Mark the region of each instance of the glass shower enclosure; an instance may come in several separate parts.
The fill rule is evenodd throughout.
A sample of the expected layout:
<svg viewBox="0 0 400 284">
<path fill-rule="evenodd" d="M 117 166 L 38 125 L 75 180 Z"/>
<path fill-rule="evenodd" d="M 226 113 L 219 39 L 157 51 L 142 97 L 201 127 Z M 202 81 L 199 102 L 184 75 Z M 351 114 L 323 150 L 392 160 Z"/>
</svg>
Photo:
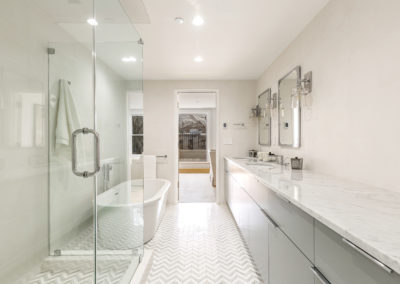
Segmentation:
<svg viewBox="0 0 400 284">
<path fill-rule="evenodd" d="M 92 1 L 83 1 L 84 5 L 77 7 L 69 6 L 62 16 L 54 12 L 53 16 L 60 19 L 59 25 L 69 36 L 50 42 L 48 48 L 48 113 L 49 213 L 49 257 L 45 259 L 40 272 L 49 279 L 60 273 L 66 274 L 71 283 L 129 283 L 143 255 L 143 179 L 131 180 L 127 94 L 132 88 L 140 92 L 142 88 L 142 51 L 143 45 L 139 36 L 126 13 L 125 7 L 117 0 L 96 0 Z M 59 1 L 41 1 L 50 12 L 58 11 L 54 5 L 64 5 Z M 68 22 L 62 18 L 68 17 Z"/>
</svg>

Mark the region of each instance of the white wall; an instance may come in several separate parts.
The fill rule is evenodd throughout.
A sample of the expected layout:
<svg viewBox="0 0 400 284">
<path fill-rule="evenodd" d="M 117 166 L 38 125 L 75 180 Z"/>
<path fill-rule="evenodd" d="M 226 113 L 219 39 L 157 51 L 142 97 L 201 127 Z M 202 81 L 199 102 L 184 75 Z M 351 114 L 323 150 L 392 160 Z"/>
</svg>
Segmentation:
<svg viewBox="0 0 400 284">
<path fill-rule="evenodd" d="M 127 93 L 128 97 L 128 101 L 129 109 L 138 110 L 142 110 L 143 108 L 143 95 L 142 91 L 136 90 L 129 90 Z M 127 83 L 130 85 L 132 84 Z"/>
<path fill-rule="evenodd" d="M 179 108 L 186 109 L 216 108 L 216 94 L 212 92 L 207 93 L 197 92 L 192 93 L 188 92 L 181 92 L 178 94 L 178 98 Z"/>
<path fill-rule="evenodd" d="M 176 90 L 191 89 L 197 89 L 218 90 L 219 96 L 218 100 L 219 112 L 219 116 L 218 125 L 220 133 L 218 158 L 219 164 L 219 174 L 217 177 L 219 196 L 219 202 L 223 202 L 223 156 L 242 156 L 247 155 L 248 150 L 255 147 L 256 143 L 256 121 L 249 118 L 250 108 L 256 104 L 255 91 L 255 81 L 144 81 L 144 150 L 145 154 L 168 155 L 166 160 L 160 159 L 157 167 L 158 177 L 165 178 L 172 182 L 172 189 L 169 193 L 169 202 L 177 202 L 177 196 L 178 158 L 177 133 L 178 125 L 177 114 L 178 112 Z M 222 122 L 236 123 L 234 122 L 242 122 L 246 123 L 245 129 L 235 129 L 230 127 L 224 131 L 222 128 Z M 222 137 L 231 137 L 233 141 L 233 145 L 223 145 L 223 141 Z"/>
<path fill-rule="evenodd" d="M 16 278 L 23 272 L 33 267 L 47 255 L 48 233 L 47 216 L 48 212 L 47 161 L 47 131 L 44 127 L 45 134 L 44 144 L 40 146 L 23 147 L 16 130 L 22 128 L 24 124 L 30 123 L 31 117 L 27 118 L 18 114 L 19 104 L 23 104 L 23 98 L 32 95 L 41 97 L 45 120 L 47 116 L 47 57 L 46 48 L 51 35 L 52 39 L 62 38 L 62 33 L 58 33 L 57 29 L 52 26 L 50 21 L 31 1 L 21 0 L 13 1 L 0 1 L 0 157 L 0 265 L 0 283 L 9 283 Z M 48 125 L 46 120 L 43 125 Z"/>
<path fill-rule="evenodd" d="M 277 81 L 296 65 L 301 65 L 303 73 L 313 71 L 313 93 L 303 101 L 302 118 L 302 147 L 298 150 L 283 149 L 277 146 L 277 112 L 274 110 L 273 125 L 273 140 L 272 151 L 290 156 L 298 155 L 305 158 L 305 168 L 314 170 L 363 182 L 379 187 L 400 190 L 400 185 L 398 181 L 400 128 L 399 124 L 400 86 L 399 72 L 400 62 L 400 18 L 398 13 L 400 9 L 400 0 L 332 0 L 264 73 L 257 83 L 257 94 L 271 86 L 274 93 L 277 89 Z"/>
</svg>

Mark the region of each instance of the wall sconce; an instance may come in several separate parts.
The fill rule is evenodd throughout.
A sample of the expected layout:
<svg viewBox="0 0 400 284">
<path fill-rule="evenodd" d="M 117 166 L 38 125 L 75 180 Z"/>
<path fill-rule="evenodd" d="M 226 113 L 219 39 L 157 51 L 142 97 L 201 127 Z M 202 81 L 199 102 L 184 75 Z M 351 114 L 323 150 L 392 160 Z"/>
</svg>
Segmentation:
<svg viewBox="0 0 400 284">
<path fill-rule="evenodd" d="M 261 109 L 259 105 L 256 105 L 255 107 L 251 109 L 250 118 L 255 118 L 260 116 L 261 110 Z"/>
<path fill-rule="evenodd" d="M 250 118 L 263 117 L 267 116 L 266 115 L 266 110 L 272 110 L 277 108 L 278 104 L 278 94 L 276 93 L 272 94 L 269 94 L 266 101 L 266 108 L 262 108 L 258 105 L 251 109 Z"/>
<path fill-rule="evenodd" d="M 278 105 L 278 94 L 276 93 L 274 93 L 269 97 L 267 107 L 269 107 L 270 110 L 276 109 Z"/>
<path fill-rule="evenodd" d="M 292 95 L 291 93 L 292 103 L 292 109 L 297 108 L 299 104 L 299 103 L 300 96 L 304 96 L 307 95 L 312 92 L 312 71 L 308 72 L 309 73 L 304 74 L 304 78 L 298 81 L 297 87 L 292 89 Z"/>
<path fill-rule="evenodd" d="M 312 71 L 307 72 L 309 73 L 304 74 L 304 78 L 301 80 L 299 85 L 298 86 L 298 94 L 301 95 L 307 95 L 312 92 Z"/>
</svg>

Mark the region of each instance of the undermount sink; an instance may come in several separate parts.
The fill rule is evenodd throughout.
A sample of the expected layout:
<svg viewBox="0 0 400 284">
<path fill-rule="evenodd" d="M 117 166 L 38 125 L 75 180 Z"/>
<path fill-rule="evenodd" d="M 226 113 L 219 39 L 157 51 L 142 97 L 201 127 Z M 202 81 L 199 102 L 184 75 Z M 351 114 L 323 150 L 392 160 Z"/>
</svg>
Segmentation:
<svg viewBox="0 0 400 284">
<path fill-rule="evenodd" d="M 263 169 L 271 169 L 275 168 L 275 166 L 270 164 L 270 163 L 265 162 L 256 160 L 255 158 L 247 157 L 239 157 L 241 158 L 236 158 L 234 159 L 241 160 L 246 160 L 245 164 L 248 166 L 252 166 L 263 167 Z"/>
<path fill-rule="evenodd" d="M 270 164 L 268 164 L 264 162 L 246 162 L 246 165 L 253 166 L 260 166 L 266 168 L 272 168 L 270 169 L 274 168 L 274 166 Z"/>
</svg>

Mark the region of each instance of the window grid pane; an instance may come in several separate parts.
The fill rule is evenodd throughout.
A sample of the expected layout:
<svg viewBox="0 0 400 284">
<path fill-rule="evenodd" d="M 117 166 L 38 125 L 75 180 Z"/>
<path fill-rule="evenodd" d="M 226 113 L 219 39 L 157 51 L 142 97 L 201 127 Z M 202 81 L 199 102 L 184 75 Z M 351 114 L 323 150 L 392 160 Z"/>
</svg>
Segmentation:
<svg viewBox="0 0 400 284">
<path fill-rule="evenodd" d="M 132 154 L 142 154 L 143 152 L 143 136 L 132 136 Z"/>
<path fill-rule="evenodd" d="M 143 116 L 132 116 L 132 133 L 135 134 L 143 134 Z"/>
</svg>

